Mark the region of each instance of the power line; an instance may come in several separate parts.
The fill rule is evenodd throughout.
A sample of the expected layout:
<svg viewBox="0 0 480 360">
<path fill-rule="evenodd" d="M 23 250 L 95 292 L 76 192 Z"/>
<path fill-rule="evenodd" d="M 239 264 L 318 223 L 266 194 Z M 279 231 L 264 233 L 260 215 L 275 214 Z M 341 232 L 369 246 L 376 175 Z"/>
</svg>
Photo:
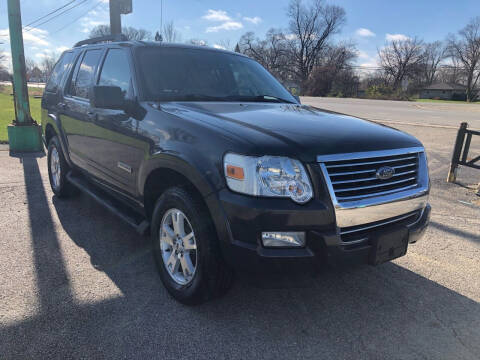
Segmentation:
<svg viewBox="0 0 480 360">
<path fill-rule="evenodd" d="M 74 23 L 82 18 L 86 15 L 91 11 L 98 7 L 98 6 L 102 4 L 102 2 L 104 1 L 100 0 L 94 6 L 90 8 L 85 12 L 80 15 L 80 16 L 69 22 L 69 23 L 54 31 L 55 33 L 63 30 Z"/>
<path fill-rule="evenodd" d="M 83 0 L 71 7 L 48 19 L 40 23 L 35 25 L 37 27 L 33 28 L 28 29 L 24 31 L 27 32 L 32 30 L 40 26 L 57 18 L 67 12 L 81 5 L 90 0 Z"/>
<path fill-rule="evenodd" d="M 35 20 L 24 26 L 22 27 L 24 28 L 29 27 L 35 23 L 55 13 L 73 3 L 78 0 L 72 0 L 58 8 L 43 16 Z"/>
</svg>

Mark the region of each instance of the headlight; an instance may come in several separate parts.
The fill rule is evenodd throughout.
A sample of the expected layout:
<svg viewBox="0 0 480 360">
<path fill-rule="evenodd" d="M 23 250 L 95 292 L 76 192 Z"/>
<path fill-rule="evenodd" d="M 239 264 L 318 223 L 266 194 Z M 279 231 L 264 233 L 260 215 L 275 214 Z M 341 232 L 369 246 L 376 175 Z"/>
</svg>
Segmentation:
<svg viewBox="0 0 480 360">
<path fill-rule="evenodd" d="M 298 203 L 306 203 L 312 198 L 313 194 L 311 183 L 303 166 L 300 161 L 284 157 L 268 156 L 258 157 L 246 156 L 230 153 L 224 157 L 224 169 L 228 187 L 233 191 L 256 196 L 277 197 L 289 198 Z"/>
</svg>

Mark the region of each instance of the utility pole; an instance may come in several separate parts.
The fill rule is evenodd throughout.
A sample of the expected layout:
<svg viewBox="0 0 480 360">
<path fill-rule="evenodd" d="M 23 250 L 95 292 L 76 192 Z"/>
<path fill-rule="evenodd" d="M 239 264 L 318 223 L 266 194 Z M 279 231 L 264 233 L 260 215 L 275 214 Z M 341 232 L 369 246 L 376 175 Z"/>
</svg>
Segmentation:
<svg viewBox="0 0 480 360">
<path fill-rule="evenodd" d="M 122 30 L 121 19 L 121 14 L 128 14 L 132 12 L 132 0 L 109 0 L 110 19 L 110 23 L 111 35 L 116 35 L 121 34 Z"/>
<path fill-rule="evenodd" d="M 121 34 L 121 17 L 119 5 L 119 1 L 117 0 L 109 0 L 110 20 L 110 25 L 111 33 L 112 35 L 116 35 Z"/>
<path fill-rule="evenodd" d="M 8 12 L 10 39 L 13 70 L 13 82 L 14 102 L 16 117 L 12 124 L 7 127 L 9 142 L 9 147 L 11 152 L 34 152 L 42 150 L 41 135 L 40 126 L 31 118 L 26 77 L 26 70 L 23 41 L 20 0 L 8 0 Z"/>
</svg>

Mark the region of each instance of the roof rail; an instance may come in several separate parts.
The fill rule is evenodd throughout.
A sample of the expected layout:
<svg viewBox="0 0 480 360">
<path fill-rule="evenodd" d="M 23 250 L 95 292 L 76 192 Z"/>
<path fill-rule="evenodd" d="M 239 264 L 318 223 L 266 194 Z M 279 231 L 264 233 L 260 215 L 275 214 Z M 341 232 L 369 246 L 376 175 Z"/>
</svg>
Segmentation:
<svg viewBox="0 0 480 360">
<path fill-rule="evenodd" d="M 83 40 L 78 42 L 73 46 L 75 47 L 79 47 L 84 45 L 95 44 L 103 42 L 108 42 L 108 41 L 112 42 L 117 41 L 128 41 L 128 38 L 123 34 L 118 34 L 114 35 L 110 35 L 99 37 Z"/>
</svg>

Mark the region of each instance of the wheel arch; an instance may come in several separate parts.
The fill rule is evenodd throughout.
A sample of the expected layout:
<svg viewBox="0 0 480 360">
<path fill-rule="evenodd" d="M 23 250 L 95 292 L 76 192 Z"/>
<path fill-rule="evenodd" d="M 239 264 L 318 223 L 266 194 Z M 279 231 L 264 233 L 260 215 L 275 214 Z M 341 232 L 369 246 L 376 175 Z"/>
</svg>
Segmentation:
<svg viewBox="0 0 480 360">
<path fill-rule="evenodd" d="M 150 220 L 158 197 L 168 188 L 174 186 L 182 186 L 187 188 L 205 207 L 211 217 L 216 229 L 219 239 L 225 239 L 227 235 L 225 217 L 218 200 L 215 194 L 221 189 L 221 185 L 218 188 L 205 178 L 198 169 L 188 163 L 185 160 L 174 157 L 168 156 L 154 162 L 148 166 L 149 172 L 145 171 L 145 175 L 140 181 L 140 189 L 143 199 L 146 217 Z"/>
<path fill-rule="evenodd" d="M 200 190 L 184 175 L 177 170 L 167 167 L 158 167 L 150 172 L 145 182 L 143 190 L 144 203 L 146 215 L 150 220 L 157 200 L 169 187 L 177 186 L 185 188 L 194 196 L 200 200 L 206 205 L 202 198 L 204 198 Z"/>
<path fill-rule="evenodd" d="M 54 128 L 54 127 L 51 123 L 47 123 L 46 127 L 45 128 L 45 141 L 47 148 L 50 141 L 54 136 L 58 136 L 57 132 Z"/>
<path fill-rule="evenodd" d="M 48 114 L 46 124 L 45 122 L 44 137 L 46 147 L 48 147 L 49 142 L 53 136 L 57 136 L 59 140 L 61 148 L 68 165 L 72 166 L 71 160 L 69 154 L 70 154 L 68 150 L 68 145 L 63 135 L 61 127 L 60 121 L 56 115 L 52 114 Z"/>
</svg>

